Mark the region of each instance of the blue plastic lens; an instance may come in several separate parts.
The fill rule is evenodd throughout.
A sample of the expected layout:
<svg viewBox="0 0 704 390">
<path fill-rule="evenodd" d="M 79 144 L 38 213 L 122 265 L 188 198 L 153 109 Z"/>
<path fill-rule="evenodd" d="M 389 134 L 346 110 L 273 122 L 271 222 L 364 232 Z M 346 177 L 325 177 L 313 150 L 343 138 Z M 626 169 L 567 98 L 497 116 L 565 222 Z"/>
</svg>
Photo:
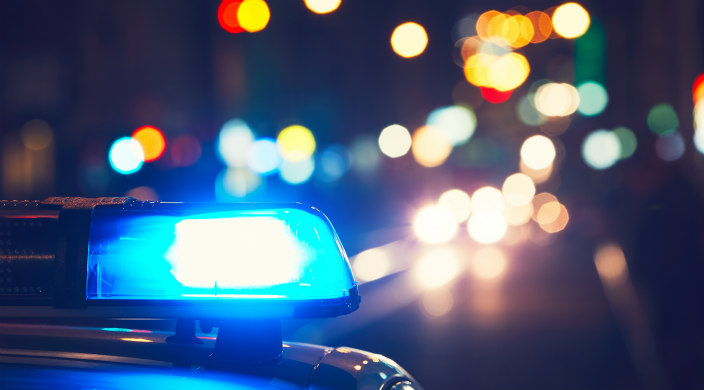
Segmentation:
<svg viewBox="0 0 704 390">
<path fill-rule="evenodd" d="M 87 300 L 153 300 L 157 301 L 228 300 L 264 300 L 301 301 L 338 299 L 347 297 L 356 285 L 351 273 L 346 255 L 334 230 L 325 216 L 315 209 L 292 206 L 281 208 L 227 210 L 227 205 L 177 207 L 185 204 L 160 204 L 166 207 L 160 210 L 135 210 L 95 208 L 91 222 L 87 274 Z"/>
</svg>

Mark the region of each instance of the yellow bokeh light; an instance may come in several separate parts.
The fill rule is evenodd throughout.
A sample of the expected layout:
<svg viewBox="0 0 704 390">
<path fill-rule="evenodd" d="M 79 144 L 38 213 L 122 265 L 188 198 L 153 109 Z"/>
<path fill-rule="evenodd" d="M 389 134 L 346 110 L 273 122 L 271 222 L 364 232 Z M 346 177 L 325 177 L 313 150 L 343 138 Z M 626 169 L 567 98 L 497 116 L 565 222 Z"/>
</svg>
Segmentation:
<svg viewBox="0 0 704 390">
<path fill-rule="evenodd" d="M 364 282 L 375 280 L 385 276 L 388 274 L 391 268 L 391 263 L 387 251 L 382 248 L 373 248 L 364 251 L 355 256 L 352 263 L 352 267 L 356 278 L 361 281 Z"/>
<path fill-rule="evenodd" d="M 496 61 L 491 64 L 488 76 L 490 87 L 503 92 L 509 91 L 514 89 L 521 85 L 527 78 L 530 72 L 530 67 L 528 61 L 523 55 L 516 53 L 508 53 L 499 57 Z"/>
<path fill-rule="evenodd" d="M 489 74 L 493 63 L 497 61 L 498 57 L 494 55 L 480 52 L 469 57 L 466 62 L 464 68 L 465 77 L 467 81 L 476 86 L 490 86 Z"/>
<path fill-rule="evenodd" d="M 455 236 L 458 229 L 456 218 L 450 211 L 443 207 L 436 205 L 431 205 L 423 208 L 416 214 L 413 224 L 413 229 L 415 234 L 418 239 L 426 243 L 435 244 L 447 242 Z"/>
<path fill-rule="evenodd" d="M 522 159 L 520 162 L 520 172 L 525 174 L 531 178 L 535 184 L 545 183 L 551 177 L 553 170 L 553 164 L 541 169 L 533 169 L 527 166 Z"/>
<path fill-rule="evenodd" d="M 533 207 L 532 203 L 528 203 L 520 206 L 507 205 L 505 212 L 505 217 L 506 221 L 509 226 L 520 226 L 525 224 L 529 222 L 533 214 Z"/>
<path fill-rule="evenodd" d="M 597 250 L 594 256 L 594 260 L 599 276 L 606 282 L 617 282 L 622 280 L 627 274 L 627 265 L 625 256 L 620 246 L 611 243 L 600 246 Z"/>
<path fill-rule="evenodd" d="M 382 153 L 391 158 L 397 158 L 406 155 L 410 149 L 412 144 L 412 139 L 408 130 L 404 127 L 397 124 L 393 124 L 383 129 L 378 138 L 378 144 Z"/>
<path fill-rule="evenodd" d="M 507 204 L 514 206 L 522 206 L 530 203 L 535 195 L 536 189 L 534 182 L 528 175 L 521 173 L 517 173 L 507 177 L 503 184 L 502 189 L 504 198 Z"/>
<path fill-rule="evenodd" d="M 445 192 L 439 197 L 438 202 L 439 206 L 446 209 L 451 212 L 457 222 L 464 222 L 470 216 L 472 207 L 470 196 L 464 191 L 457 189 L 452 189 Z"/>
<path fill-rule="evenodd" d="M 270 17 L 270 11 L 266 2 L 262 0 L 244 0 L 240 5 L 237 11 L 237 20 L 241 28 L 249 32 L 255 32 L 263 30 L 268 24 Z"/>
<path fill-rule="evenodd" d="M 538 88 L 535 94 L 534 101 L 536 109 L 544 115 L 551 117 L 561 117 L 573 114 L 578 108 L 580 101 L 579 93 L 575 87 L 566 83 L 546 83 Z"/>
<path fill-rule="evenodd" d="M 341 5 L 341 0 L 304 0 L 306 7 L 313 12 L 319 14 L 324 14 L 332 12 L 336 10 Z"/>
<path fill-rule="evenodd" d="M 406 22 L 396 27 L 391 36 L 391 45 L 394 52 L 400 56 L 406 58 L 414 57 L 420 55 L 425 49 L 428 43 L 428 37 L 426 31 L 423 26 L 413 22 Z"/>
<path fill-rule="evenodd" d="M 475 213 L 491 213 L 501 215 L 504 211 L 506 205 L 503 195 L 496 187 L 486 186 L 480 188 L 473 193 L 471 199 L 473 209 Z"/>
<path fill-rule="evenodd" d="M 524 141 L 520 151 L 521 160 L 530 168 L 536 170 L 540 170 L 549 167 L 555 159 L 556 155 L 556 150 L 552 141 L 547 137 L 540 135 L 536 135 L 530 137 Z"/>
<path fill-rule="evenodd" d="M 295 162 L 306 160 L 312 156 L 316 148 L 316 141 L 311 131 L 305 127 L 298 125 L 294 125 L 284 128 L 279 134 L 277 138 L 277 145 L 281 155 L 286 161 Z"/>
<path fill-rule="evenodd" d="M 423 126 L 413 133 L 412 151 L 414 158 L 418 164 L 427 167 L 435 167 L 443 164 L 449 156 L 452 150 L 452 145 L 442 133 L 438 129 L 431 126 Z"/>
<path fill-rule="evenodd" d="M 574 2 L 570 2 L 557 7 L 552 17 L 552 24 L 556 33 L 565 38 L 572 39 L 576 38 L 584 34 L 590 26 L 590 17 L 588 12 L 579 4 Z"/>
<path fill-rule="evenodd" d="M 470 264 L 472 273 L 481 279 L 490 280 L 498 278 L 504 275 L 508 264 L 506 256 L 502 250 L 496 247 L 490 246 L 479 249 L 475 254 Z"/>
<path fill-rule="evenodd" d="M 467 226 L 468 232 L 471 238 L 480 243 L 486 244 L 495 243 L 502 239 L 506 233 L 508 227 L 503 214 L 489 213 L 474 213 L 469 219 Z"/>
<path fill-rule="evenodd" d="M 460 261 L 456 253 L 450 248 L 443 247 L 437 248 L 425 254 L 414 267 L 414 274 L 417 281 L 421 287 L 430 290 L 436 289 L 450 282 L 458 275 L 460 268 Z"/>
</svg>

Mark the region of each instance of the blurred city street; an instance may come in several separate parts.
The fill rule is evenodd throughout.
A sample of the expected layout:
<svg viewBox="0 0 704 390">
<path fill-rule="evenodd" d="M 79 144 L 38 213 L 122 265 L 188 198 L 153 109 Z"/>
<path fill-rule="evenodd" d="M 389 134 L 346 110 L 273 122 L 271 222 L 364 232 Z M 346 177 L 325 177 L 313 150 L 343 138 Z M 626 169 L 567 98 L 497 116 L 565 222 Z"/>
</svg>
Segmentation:
<svg viewBox="0 0 704 390">
<path fill-rule="evenodd" d="M 131 196 L 141 200 L 209 202 L 299 202 L 315 206 L 329 216 L 347 252 L 363 300 L 358 311 L 340 318 L 284 321 L 286 340 L 365 349 L 394 359 L 427 388 L 507 389 L 536 388 L 704 388 L 704 3 L 694 0 L 596 1 L 392 1 L 310 0 L 94 1 L 52 2 L 11 0 L 0 7 L 0 199 L 41 199 L 51 196 Z"/>
</svg>

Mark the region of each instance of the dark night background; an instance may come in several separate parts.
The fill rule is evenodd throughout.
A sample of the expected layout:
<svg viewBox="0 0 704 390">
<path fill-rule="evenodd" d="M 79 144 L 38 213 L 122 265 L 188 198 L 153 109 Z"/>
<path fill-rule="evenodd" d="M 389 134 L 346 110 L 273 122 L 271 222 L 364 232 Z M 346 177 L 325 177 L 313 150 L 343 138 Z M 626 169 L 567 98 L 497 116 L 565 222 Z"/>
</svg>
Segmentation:
<svg viewBox="0 0 704 390">
<path fill-rule="evenodd" d="M 515 107 L 534 81 L 576 82 L 575 40 L 557 39 L 516 49 L 530 61 L 531 74 L 508 101 L 496 105 L 483 100 L 478 88 L 469 84 L 454 60 L 457 22 L 465 16 L 491 10 L 548 10 L 562 3 L 545 1 L 343 1 L 339 9 L 327 15 L 314 14 L 299 0 L 270 0 L 271 20 L 262 32 L 229 34 L 217 22 L 218 1 L 6 1 L 0 7 L 0 199 L 41 199 L 52 195 L 95 196 L 138 194 L 169 201 L 300 201 L 318 206 L 331 218 L 350 256 L 387 243 L 406 242 L 402 247 L 391 246 L 392 259 L 402 262 L 424 250 L 411 231 L 413 211 L 451 187 L 472 191 L 486 184 L 500 187 L 505 177 L 518 170 L 521 142 L 542 129 L 519 121 Z M 557 143 L 559 168 L 537 191 L 554 193 L 571 213 L 568 226 L 560 233 L 514 245 L 502 244 L 510 260 L 506 275 L 496 284 L 483 284 L 463 274 L 449 287 L 455 305 L 443 316 L 428 315 L 409 288 L 404 271 L 360 285 L 361 310 L 343 318 L 286 323 L 285 334 L 296 341 L 348 346 L 380 353 L 398 362 L 427 388 L 704 388 L 704 156 L 694 147 L 692 85 L 704 68 L 704 5 L 697 0 L 580 1 L 605 32 L 603 79 L 610 100 L 604 112 L 591 118 L 573 114 L 566 132 L 551 137 Z M 469 143 L 456 148 L 446 163 L 436 168 L 420 167 L 410 155 L 394 160 L 383 157 L 373 170 L 352 170 L 334 182 L 314 178 L 301 185 L 289 185 L 274 175 L 261 179 L 261 186 L 243 196 L 219 196 L 216 186 L 224 166 L 216 154 L 216 141 L 223 123 L 232 118 L 243 118 L 259 136 L 275 137 L 282 128 L 298 122 L 313 130 L 319 150 L 334 143 L 351 148 L 395 122 L 416 130 L 434 108 L 460 103 L 474 107 L 478 128 Z M 160 128 L 167 138 L 166 155 L 129 176 L 112 171 L 106 156 L 113 141 L 146 124 Z M 580 155 L 581 143 L 590 131 L 625 126 L 634 131 L 639 145 L 633 156 L 603 171 L 590 168 Z M 657 137 L 645 123 L 650 109 L 661 102 L 674 106 L 685 147 L 682 157 L 666 162 L 656 153 Z M 405 60 L 392 52 L 388 39 L 395 26 L 410 19 L 423 25 L 429 34 L 429 45 L 422 55 Z M 601 281 L 594 262 L 595 249 L 605 242 L 618 242 L 626 256 L 628 283 L 615 286 Z M 24 151 L 20 134 L 24 124 L 36 118 L 49 124 L 54 138 L 43 151 Z M 181 164 L 183 156 L 169 150 L 172 140 L 187 135 L 196 140 L 201 153 L 195 164 Z M 452 244 L 471 253 L 478 247 L 464 232 Z"/>
</svg>

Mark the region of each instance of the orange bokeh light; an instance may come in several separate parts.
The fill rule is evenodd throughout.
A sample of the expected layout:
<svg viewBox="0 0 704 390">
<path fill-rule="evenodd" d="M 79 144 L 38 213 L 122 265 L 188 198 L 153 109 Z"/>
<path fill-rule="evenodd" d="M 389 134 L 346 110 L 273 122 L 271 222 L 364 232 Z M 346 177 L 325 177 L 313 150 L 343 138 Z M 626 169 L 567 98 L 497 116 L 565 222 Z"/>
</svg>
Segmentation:
<svg viewBox="0 0 704 390">
<path fill-rule="evenodd" d="M 534 33 L 530 42 L 533 43 L 538 43 L 542 42 L 546 40 L 551 36 L 552 32 L 552 22 L 550 17 L 547 13 L 540 11 L 534 11 L 525 15 L 531 22 L 533 27 Z"/>
<path fill-rule="evenodd" d="M 704 73 L 702 73 L 702 74 L 698 76 L 693 85 L 693 96 L 695 106 L 699 101 L 700 101 L 704 100 Z"/>
<path fill-rule="evenodd" d="M 238 11 L 243 0 L 223 0 L 218 8 L 218 20 L 221 27 L 226 31 L 232 33 L 239 33 L 246 31 L 241 26 L 238 20 Z"/>
<path fill-rule="evenodd" d="M 159 159 L 164 153 L 166 146 L 166 142 L 163 133 L 157 128 L 150 126 L 143 126 L 134 131 L 132 138 L 139 142 L 144 152 L 144 161 L 147 162 L 153 161 Z"/>
</svg>

